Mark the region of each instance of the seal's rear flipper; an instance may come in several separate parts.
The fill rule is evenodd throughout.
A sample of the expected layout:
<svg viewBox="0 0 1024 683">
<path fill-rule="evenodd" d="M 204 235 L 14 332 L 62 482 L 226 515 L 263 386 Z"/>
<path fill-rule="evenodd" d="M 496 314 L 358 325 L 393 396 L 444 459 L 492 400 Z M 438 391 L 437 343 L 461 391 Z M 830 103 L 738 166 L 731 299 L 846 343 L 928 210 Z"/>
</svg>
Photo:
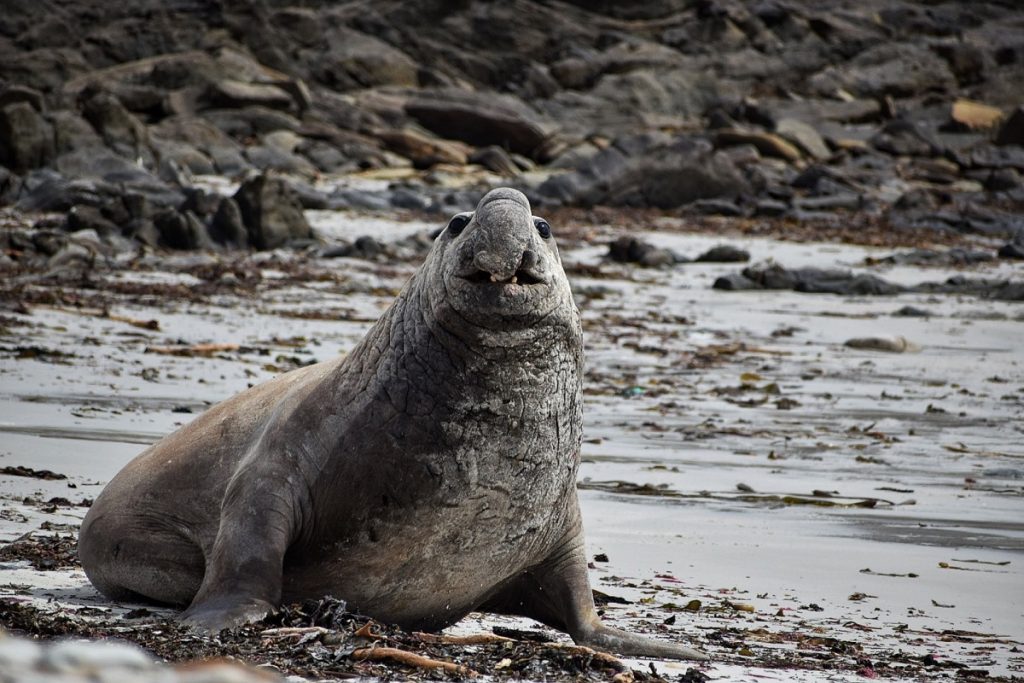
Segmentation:
<svg viewBox="0 0 1024 683">
<path fill-rule="evenodd" d="M 582 531 L 545 562 L 514 579 L 500 588 L 498 592 L 481 607 L 485 610 L 529 617 L 568 633 L 576 643 L 621 655 L 671 659 L 708 660 L 708 655 L 696 649 L 627 632 L 603 624 L 596 611 L 587 573 Z"/>
</svg>

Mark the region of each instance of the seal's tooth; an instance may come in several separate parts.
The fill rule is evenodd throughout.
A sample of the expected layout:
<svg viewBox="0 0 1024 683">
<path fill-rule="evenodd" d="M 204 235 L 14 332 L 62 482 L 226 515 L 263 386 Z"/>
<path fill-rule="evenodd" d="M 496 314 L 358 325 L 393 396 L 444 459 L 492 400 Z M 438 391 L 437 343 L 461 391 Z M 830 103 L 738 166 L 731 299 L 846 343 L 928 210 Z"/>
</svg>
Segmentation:
<svg viewBox="0 0 1024 683">
<path fill-rule="evenodd" d="M 517 284 L 517 277 L 513 275 L 510 280 L 509 282 L 512 284 Z"/>
<path fill-rule="evenodd" d="M 490 280 L 493 284 L 494 283 L 498 282 L 498 278 L 497 275 L 493 274 L 492 274 L 490 278 Z"/>
</svg>

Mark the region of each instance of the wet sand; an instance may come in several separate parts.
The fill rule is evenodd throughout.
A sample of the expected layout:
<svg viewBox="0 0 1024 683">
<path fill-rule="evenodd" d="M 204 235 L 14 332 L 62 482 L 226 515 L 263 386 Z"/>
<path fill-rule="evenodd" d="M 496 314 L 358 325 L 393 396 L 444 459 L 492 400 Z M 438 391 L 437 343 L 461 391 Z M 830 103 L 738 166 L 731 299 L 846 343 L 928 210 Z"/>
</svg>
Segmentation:
<svg viewBox="0 0 1024 683">
<path fill-rule="evenodd" d="M 862 680 L 857 670 L 907 656 L 906 677 L 956 678 L 957 667 L 928 664 L 935 660 L 1006 677 L 1024 672 L 1024 340 L 1024 310 L 1020 304 L 942 295 L 847 297 L 781 292 L 723 292 L 710 289 L 715 277 L 738 270 L 738 264 L 683 264 L 663 271 L 603 262 L 610 229 L 595 225 L 563 254 L 584 320 L 588 368 L 581 494 L 590 554 L 608 556 L 591 570 L 594 587 L 633 602 L 606 607 L 606 618 L 620 625 L 690 641 L 714 657 L 702 671 L 724 680 L 823 680 L 820 669 L 774 671 L 768 662 L 786 652 L 804 663 L 835 658 L 828 680 Z M 0 326 L 0 468 L 18 465 L 65 474 L 66 481 L 0 475 L 0 544 L 34 534 L 73 533 L 86 508 L 45 502 L 59 496 L 74 504 L 95 496 L 114 473 L 142 449 L 214 403 L 283 371 L 345 353 L 391 300 L 414 266 L 272 252 L 231 258 L 188 254 L 149 258 L 132 268 L 94 271 L 83 281 L 26 285 L 30 314 L 4 314 Z M 904 284 L 946 279 L 959 269 L 863 266 L 864 258 L 894 251 L 825 243 L 804 243 L 659 231 L 641 237 L 691 257 L 721 242 L 743 247 L 758 261 L 864 270 Z M 110 606 L 92 590 L 79 569 L 37 571 L 23 562 L 1 561 L 0 596 L 27 598 L 44 605 L 51 594 L 69 608 Z M 351 238 L 370 232 L 388 240 L 430 225 L 327 213 L 311 217 L 324 236 Z M 895 353 L 845 347 L 848 338 L 906 337 L 914 351 Z M 998 261 L 970 269 L 972 276 L 1021 278 L 1021 266 Z M 203 356 L 152 352 L 209 343 L 240 345 Z M 509 621 L 485 616 L 454 627 L 459 633 Z M 930 311 L 929 317 L 894 317 L 907 304 Z M 693 665 L 657 663 L 662 672 L 678 675 Z M 835 641 L 856 645 L 854 655 L 836 655 Z M 698 611 L 681 609 L 693 599 L 701 603 Z"/>
</svg>

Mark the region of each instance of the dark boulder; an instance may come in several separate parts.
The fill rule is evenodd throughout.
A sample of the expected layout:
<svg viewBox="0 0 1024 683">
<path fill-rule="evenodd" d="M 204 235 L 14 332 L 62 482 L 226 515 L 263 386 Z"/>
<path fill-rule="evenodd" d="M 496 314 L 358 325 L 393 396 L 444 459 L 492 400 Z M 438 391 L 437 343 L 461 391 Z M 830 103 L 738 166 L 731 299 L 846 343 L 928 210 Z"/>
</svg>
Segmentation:
<svg viewBox="0 0 1024 683">
<path fill-rule="evenodd" d="M 861 97 L 909 97 L 929 91 L 947 92 L 956 87 L 956 81 L 946 61 L 927 48 L 913 43 L 882 43 L 866 50 L 850 60 L 827 68 L 809 79 L 810 88 L 823 95 L 833 95 L 840 89 Z"/>
<path fill-rule="evenodd" d="M 54 130 L 55 149 L 58 155 L 81 149 L 90 149 L 103 148 L 105 145 L 104 141 L 92 126 L 81 116 L 77 112 L 69 110 L 53 111 L 49 116 Z"/>
<path fill-rule="evenodd" d="M 21 185 L 21 178 L 6 167 L 0 165 L 0 206 L 3 206 L 14 203 L 17 197 L 18 191 Z"/>
<path fill-rule="evenodd" d="M 409 127 L 397 129 L 384 129 L 375 132 L 375 137 L 382 141 L 390 150 L 410 160 L 416 168 L 428 168 L 439 163 L 462 165 L 467 163 L 469 149 L 465 144 L 450 140 L 444 140 Z"/>
<path fill-rule="evenodd" d="M 922 283 L 911 288 L 914 292 L 940 293 L 958 295 L 969 295 L 984 298 L 1008 301 L 1024 301 L 1024 281 L 996 280 L 981 278 L 971 278 L 961 275 L 956 275 L 943 282 L 930 282 Z"/>
<path fill-rule="evenodd" d="M 1018 260 L 1024 259 L 1024 228 L 1019 228 L 1008 243 L 1002 246 L 998 251 L 999 258 Z"/>
<path fill-rule="evenodd" d="M 64 154 L 57 158 L 55 165 L 60 173 L 70 178 L 100 180 L 123 189 L 142 194 L 155 205 L 177 207 L 184 199 L 181 192 L 126 158 L 102 149 L 83 149 Z"/>
<path fill-rule="evenodd" d="M 288 185 L 281 179 L 264 173 L 244 182 L 232 199 L 237 203 L 244 224 L 248 233 L 249 243 L 257 249 L 273 249 L 283 246 L 292 240 L 312 238 L 312 230 L 303 213 L 301 204 Z"/>
<path fill-rule="evenodd" d="M 195 187 L 188 187 L 183 190 L 185 199 L 178 209 L 183 212 L 190 211 L 197 216 L 203 218 L 211 216 L 217 211 L 222 200 L 222 196 L 214 192 L 209 192 L 201 188 Z"/>
<path fill-rule="evenodd" d="M 391 45 L 376 38 L 346 27 L 331 26 L 324 37 L 326 50 L 302 50 L 299 57 L 307 63 L 310 77 L 338 91 L 378 86 L 417 86 L 419 82 L 419 67 L 413 59 Z"/>
<path fill-rule="evenodd" d="M 900 119 L 896 119 L 886 123 L 876 135 L 871 138 L 871 144 L 880 151 L 899 156 L 933 156 L 941 153 L 943 148 L 913 122 Z"/>
<path fill-rule="evenodd" d="M 162 163 L 173 163 L 175 167 L 192 175 L 211 175 L 217 173 L 218 169 L 211 158 L 194 147 L 186 143 L 159 141 L 154 140 L 152 146 L 158 157 Z"/>
<path fill-rule="evenodd" d="M 591 206 L 600 204 L 626 206 L 651 206 L 664 209 L 674 208 L 704 198 L 737 196 L 749 191 L 749 185 L 729 158 L 721 153 L 715 153 L 706 141 L 685 137 L 673 138 L 663 134 L 646 134 L 618 139 L 612 146 L 581 162 L 576 171 L 551 177 L 538 188 L 538 195 L 548 202 L 567 205 Z"/>
<path fill-rule="evenodd" d="M 162 152 L 166 152 L 183 166 L 192 170 L 195 163 L 201 163 L 202 159 L 192 156 L 195 152 L 211 162 L 217 172 L 229 175 L 239 174 L 253 168 L 242 154 L 243 147 L 228 135 L 211 123 L 200 118 L 191 115 L 169 117 L 150 129 L 154 146 Z"/>
<path fill-rule="evenodd" d="M 213 107 L 234 108 L 242 108 L 250 106 L 261 106 L 273 109 L 289 110 L 295 108 L 292 96 L 283 89 L 275 85 L 256 83 L 249 83 L 232 79 L 222 79 L 211 84 L 208 88 L 204 97 Z"/>
<path fill-rule="evenodd" d="M 737 291 L 748 290 L 790 290 L 808 293 L 826 293 L 844 295 L 889 295 L 906 291 L 903 287 L 873 275 L 846 271 L 811 268 L 788 269 L 778 264 L 746 267 L 740 275 L 730 275 L 717 278 L 712 287 L 716 289 Z"/>
<path fill-rule="evenodd" d="M 1024 145 L 1024 105 L 1017 107 L 1007 119 L 1000 128 L 996 136 L 995 141 L 997 145 Z"/>
<path fill-rule="evenodd" d="M 44 47 L 37 49 L 18 50 L 12 49 L 4 50 L 0 58 L 0 79 L 32 88 L 45 93 L 59 92 L 68 81 L 75 76 L 89 71 L 90 67 L 79 51 L 72 47 L 67 46 L 67 32 L 58 43 L 59 47 Z M 3 10 L 5 16 L 10 9 L 10 3 L 4 3 Z M 44 5 L 36 5 L 39 9 L 46 11 Z M 5 36 L 10 34 L 3 30 Z"/>
<path fill-rule="evenodd" d="M 1011 242 L 1004 245 L 998 250 L 998 255 L 1000 258 L 1017 260 L 1024 260 L 1024 244 L 1019 244 Z"/>
<path fill-rule="evenodd" d="M 145 125 L 133 114 L 127 110 L 115 96 L 104 92 L 97 92 L 93 94 L 85 94 L 82 109 L 83 116 L 93 127 L 108 146 L 120 155 L 132 159 L 143 157 L 150 157 L 148 134 Z"/>
<path fill-rule="evenodd" d="M 608 256 L 611 260 L 622 263 L 635 263 L 645 267 L 661 267 L 673 264 L 684 260 L 668 249 L 657 247 L 647 242 L 631 236 L 621 236 L 609 244 Z"/>
<path fill-rule="evenodd" d="M 22 101 L 7 105 L 0 110 L 0 164 L 20 173 L 43 166 L 51 160 L 54 154 L 53 130 L 49 123 L 27 102 Z"/>
<path fill-rule="evenodd" d="M 71 208 L 66 217 L 65 231 L 70 232 L 76 232 L 82 230 L 94 230 L 99 236 L 120 235 L 120 228 L 108 218 L 100 208 L 87 205 L 76 205 Z"/>
<path fill-rule="evenodd" d="M 24 211 L 66 212 L 76 205 L 104 206 L 118 199 L 121 190 L 117 185 L 95 178 L 71 178 L 51 169 L 39 169 L 25 176 L 19 187 L 15 204 L 17 209 Z"/>
<path fill-rule="evenodd" d="M 1009 144 L 1002 146 L 983 145 L 971 151 L 970 158 L 970 164 L 976 168 L 989 168 L 998 169 L 1009 168 L 1024 172 L 1024 146 Z"/>
<path fill-rule="evenodd" d="M 492 145 L 477 150 L 470 155 L 469 162 L 481 165 L 488 170 L 505 177 L 514 177 L 519 175 L 521 170 L 504 149 L 496 145 Z"/>
<path fill-rule="evenodd" d="M 246 248 L 249 243 L 248 232 L 243 221 L 241 211 L 233 198 L 223 197 L 220 201 L 210 225 L 209 232 L 211 237 L 216 243 L 237 248 Z"/>
<path fill-rule="evenodd" d="M 9 84 L 0 88 L 0 109 L 12 104 L 23 102 L 28 103 L 34 109 L 39 112 L 43 112 L 45 107 L 42 93 L 35 89 L 25 86 L 14 84 Z"/>
<path fill-rule="evenodd" d="M 699 262 L 724 263 L 746 262 L 750 260 L 750 252 L 730 245 L 720 245 L 710 249 L 697 257 L 694 261 Z"/>
<path fill-rule="evenodd" d="M 277 171 L 302 175 L 312 177 L 316 175 L 318 171 L 312 163 L 303 157 L 276 146 L 267 144 L 265 145 L 254 145 L 245 149 L 244 154 L 245 159 L 256 168 L 266 171 Z"/>
<path fill-rule="evenodd" d="M 957 41 L 948 43 L 943 43 L 932 46 L 933 51 L 944 59 L 960 85 L 970 85 L 983 81 L 989 60 L 983 50 L 978 46 L 965 42 Z"/>
<path fill-rule="evenodd" d="M 490 92 L 478 92 L 456 89 L 423 91 L 409 99 L 405 106 L 405 112 L 426 128 L 443 138 L 461 140 L 475 146 L 497 145 L 540 162 L 546 161 L 545 144 L 555 129 L 553 125 L 543 122 L 535 111 L 514 97 Z"/>
<path fill-rule="evenodd" d="M 181 212 L 175 209 L 169 208 L 157 212 L 153 217 L 152 221 L 160 236 L 160 245 L 175 249 L 188 250 L 195 249 L 212 249 L 214 245 L 203 223 L 190 211 Z"/>
<path fill-rule="evenodd" d="M 262 106 L 255 105 L 240 109 L 219 109 L 209 110 L 203 113 L 203 118 L 235 140 L 244 140 L 257 137 L 264 134 L 280 130 L 297 131 L 302 127 L 302 123 L 295 117 L 283 111 L 275 110 Z"/>
<path fill-rule="evenodd" d="M 1021 176 L 1015 168 L 1003 168 L 1001 169 L 994 169 L 985 176 L 983 181 L 986 189 L 990 191 L 997 192 L 1014 190 L 1020 188 L 1024 185 L 1022 181 Z"/>
</svg>

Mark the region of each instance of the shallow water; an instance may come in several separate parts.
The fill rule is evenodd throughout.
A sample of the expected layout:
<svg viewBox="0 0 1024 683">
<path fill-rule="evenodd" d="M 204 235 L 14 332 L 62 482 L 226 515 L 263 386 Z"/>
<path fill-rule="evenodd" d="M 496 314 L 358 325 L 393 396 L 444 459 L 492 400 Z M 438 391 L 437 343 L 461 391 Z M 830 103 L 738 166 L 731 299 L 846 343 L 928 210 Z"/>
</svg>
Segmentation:
<svg viewBox="0 0 1024 683">
<path fill-rule="evenodd" d="M 644 603 L 606 609 L 609 619 L 655 625 L 673 611 L 665 604 L 700 599 L 706 608 L 661 628 L 681 638 L 725 627 L 781 633 L 819 629 L 878 650 L 898 648 L 942 655 L 998 673 L 1020 672 L 1024 661 L 1006 640 L 1024 641 L 1024 306 L 975 298 L 914 294 L 886 297 L 843 297 L 782 292 L 721 292 L 710 289 L 715 277 L 741 268 L 739 264 L 686 264 L 670 270 L 642 270 L 606 264 L 604 278 L 571 277 L 585 324 L 588 367 L 581 497 L 590 554 L 606 553 L 610 561 L 593 563 L 594 587 Z M 222 294 L 199 301 L 114 296 L 116 315 L 160 322 L 157 331 L 70 309 L 39 306 L 0 332 L 0 465 L 20 465 L 66 473 L 71 484 L 0 475 L 0 541 L 14 540 L 46 518 L 22 498 L 92 497 L 133 455 L 214 403 L 294 366 L 346 353 L 388 303 L 414 266 L 381 266 L 347 259 L 319 262 L 333 279 L 305 280 L 286 277 L 289 255 L 280 254 L 283 265 L 255 259 L 265 274 L 258 296 Z M 691 256 L 724 241 L 749 249 L 755 261 L 773 259 L 786 266 L 857 267 L 867 255 L 889 253 L 858 247 L 659 233 L 644 237 Z M 397 237 L 429 226 L 322 214 L 315 221 L 335 238 L 372 234 Z M 921 350 L 898 354 L 848 348 L 845 339 L 869 336 L 904 336 Z M 146 347 L 208 343 L 239 343 L 243 348 L 203 358 L 146 353 Z M 199 279 L 168 269 L 100 275 L 113 281 L 199 284 Z M 902 284 L 944 279 L 958 270 L 901 267 L 873 271 Z M 19 567 L 0 565 L 0 583 L 25 585 L 50 580 Z M 604 246 L 562 250 L 566 264 L 597 264 Z M 1003 263 L 974 269 L 974 275 L 1021 277 L 1020 267 Z M 609 492 L 614 481 L 663 486 L 646 494 Z M 978 635 L 957 644 L 939 635 L 946 629 L 1004 637 L 996 643 Z M 30 346 L 71 353 L 19 359 L 13 348 Z M 905 304 L 932 310 L 931 318 L 892 317 Z M 723 665 L 713 671 L 734 681 L 753 671 Z M 754 612 L 718 610 L 727 601 L 749 604 Z M 58 511 L 72 525 L 84 508 Z M 80 574 L 67 591 L 88 594 Z M 327 312 L 326 320 L 296 316 Z M 848 507 L 872 498 L 875 507 Z"/>
</svg>

